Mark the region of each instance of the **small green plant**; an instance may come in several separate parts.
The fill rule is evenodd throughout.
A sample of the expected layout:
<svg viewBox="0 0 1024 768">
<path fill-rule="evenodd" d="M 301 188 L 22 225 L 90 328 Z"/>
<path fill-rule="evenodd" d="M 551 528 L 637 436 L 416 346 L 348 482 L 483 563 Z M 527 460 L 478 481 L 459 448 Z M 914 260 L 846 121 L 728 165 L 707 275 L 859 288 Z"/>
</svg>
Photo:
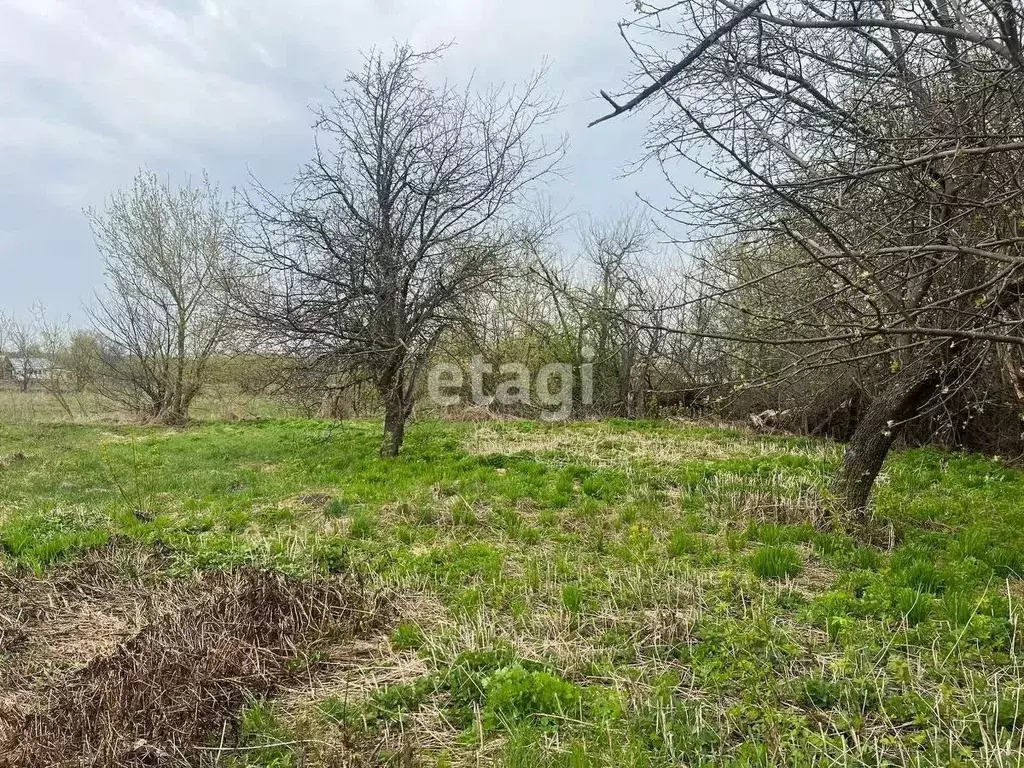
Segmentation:
<svg viewBox="0 0 1024 768">
<path fill-rule="evenodd" d="M 579 714 L 582 700 L 582 690 L 577 686 L 547 671 L 531 671 L 517 665 L 496 671 L 487 681 L 487 691 L 483 715 L 484 726 L 489 730 L 513 728 L 518 725 L 528 724 L 543 728 L 555 728 L 568 718 Z"/>
<path fill-rule="evenodd" d="M 578 615 L 582 613 L 584 608 L 585 598 L 584 592 L 580 586 L 575 584 L 567 584 L 563 586 L 561 596 L 563 608 L 569 613 L 574 615 Z"/>
<path fill-rule="evenodd" d="M 332 573 L 346 572 L 351 566 L 351 555 L 348 544 L 343 539 L 335 537 L 326 537 L 319 541 L 313 551 L 313 559 L 325 570 Z"/>
<path fill-rule="evenodd" d="M 667 546 L 667 552 L 670 557 L 677 558 L 687 555 L 701 555 L 709 549 L 706 541 L 703 537 L 682 528 L 677 528 L 672 531 L 671 537 Z"/>
<path fill-rule="evenodd" d="M 429 505 L 424 504 L 416 508 L 414 517 L 417 523 L 422 526 L 427 526 L 434 525 L 438 519 L 438 515 L 436 509 Z M 409 505 L 402 505 L 407 508 Z"/>
<path fill-rule="evenodd" d="M 332 697 L 322 700 L 318 705 L 318 709 L 321 716 L 329 722 L 341 725 L 350 730 L 355 731 L 362 729 L 365 719 L 362 706 L 358 703 L 345 699 Z"/>
<path fill-rule="evenodd" d="M 822 709 L 827 709 L 836 705 L 839 700 L 839 685 L 834 682 L 817 676 L 798 679 L 795 683 L 795 699 L 804 706 Z"/>
<path fill-rule="evenodd" d="M 789 543 L 791 540 L 785 527 L 774 523 L 758 523 L 754 521 L 750 521 L 747 526 L 747 538 L 752 541 L 756 541 L 766 545 L 777 546 Z"/>
<path fill-rule="evenodd" d="M 793 577 L 802 571 L 803 565 L 799 553 L 791 546 L 764 546 L 755 552 L 750 560 L 750 567 L 756 575 L 763 579 L 784 579 Z"/>
<path fill-rule="evenodd" d="M 943 596 L 942 602 L 944 611 L 953 627 L 965 627 L 970 621 L 977 607 L 977 601 L 962 592 L 950 591 Z"/>
<path fill-rule="evenodd" d="M 909 626 L 915 626 L 926 620 L 930 616 L 934 598 L 928 593 L 920 589 L 904 588 L 898 592 L 896 599 L 896 607 Z"/>
<path fill-rule="evenodd" d="M 835 533 L 816 533 L 812 539 L 815 552 L 820 558 L 827 558 L 850 549 L 850 541 L 845 537 Z"/>
<path fill-rule="evenodd" d="M 472 507 L 465 503 L 460 501 L 452 510 L 451 515 L 453 523 L 458 526 L 472 527 L 478 525 L 478 519 Z"/>
<path fill-rule="evenodd" d="M 400 651 L 416 649 L 420 648 L 423 644 L 423 633 L 418 625 L 407 621 L 401 621 L 392 633 L 391 638 L 391 644 L 395 649 Z"/>
<path fill-rule="evenodd" d="M 999 547 L 990 552 L 987 559 L 996 574 L 1002 578 L 1021 578 L 1024 574 L 1024 558 L 1018 550 L 1007 547 Z"/>
<path fill-rule="evenodd" d="M 898 575 L 903 584 L 912 589 L 920 592 L 937 593 L 944 589 L 944 580 L 932 561 L 921 558 L 915 558 L 901 567 L 894 564 L 894 569 L 898 569 Z"/>
<path fill-rule="evenodd" d="M 868 546 L 856 547 L 851 556 L 851 563 L 856 567 L 863 570 L 876 570 L 879 566 L 880 557 L 878 551 Z"/>
<path fill-rule="evenodd" d="M 268 703 L 258 701 L 249 705 L 242 711 L 239 723 L 239 729 L 242 743 L 245 747 L 249 765 L 257 765 L 275 768 L 293 768 L 296 764 L 296 757 L 289 743 L 291 741 L 273 709 Z"/>
<path fill-rule="evenodd" d="M 983 561 L 989 548 L 989 537 L 984 531 L 975 528 L 965 531 L 953 545 L 952 549 L 953 555 L 959 559 L 964 559 L 971 558 Z"/>
<path fill-rule="evenodd" d="M 524 521 L 517 509 L 497 509 L 493 515 L 495 527 L 503 532 L 509 537 L 513 539 L 517 539 L 524 525 Z"/>
</svg>

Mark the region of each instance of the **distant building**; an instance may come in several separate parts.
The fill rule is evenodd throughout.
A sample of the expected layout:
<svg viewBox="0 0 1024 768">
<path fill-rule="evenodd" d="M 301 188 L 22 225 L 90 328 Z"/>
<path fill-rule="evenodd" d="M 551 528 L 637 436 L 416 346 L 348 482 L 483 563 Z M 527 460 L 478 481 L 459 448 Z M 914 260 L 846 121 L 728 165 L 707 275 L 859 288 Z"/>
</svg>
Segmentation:
<svg viewBox="0 0 1024 768">
<path fill-rule="evenodd" d="M 44 358 L 38 358 L 8 357 L 7 360 L 11 368 L 11 380 L 19 383 L 26 382 L 38 382 L 49 376 L 53 368 L 51 361 Z"/>
</svg>

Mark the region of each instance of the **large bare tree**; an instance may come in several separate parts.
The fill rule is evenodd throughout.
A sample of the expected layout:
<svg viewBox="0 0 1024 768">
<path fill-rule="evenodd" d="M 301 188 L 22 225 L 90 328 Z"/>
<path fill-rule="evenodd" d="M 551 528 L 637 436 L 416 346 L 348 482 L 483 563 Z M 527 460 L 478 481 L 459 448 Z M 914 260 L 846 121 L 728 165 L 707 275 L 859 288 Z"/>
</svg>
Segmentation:
<svg viewBox="0 0 1024 768">
<path fill-rule="evenodd" d="M 191 404 L 202 388 L 209 362 L 228 332 L 226 290 L 233 273 L 225 246 L 231 227 L 231 212 L 209 180 L 177 187 L 151 173 L 141 172 L 130 188 L 113 193 L 103 212 L 88 212 L 97 247 L 103 260 L 106 284 L 90 311 L 99 336 L 102 364 L 97 383 L 104 393 L 151 420 L 169 424 L 186 423 Z"/>
<path fill-rule="evenodd" d="M 261 187 L 251 196 L 242 252 L 260 275 L 244 301 L 267 349 L 300 357 L 325 370 L 366 375 L 378 392 L 386 412 L 381 455 L 393 456 L 400 450 L 419 377 L 443 331 L 463 321 L 468 299 L 500 273 L 509 243 L 509 219 L 531 184 L 552 170 L 562 154 L 562 145 L 547 146 L 536 133 L 557 107 L 542 91 L 539 75 L 515 91 L 491 90 L 484 94 L 426 82 L 422 72 L 442 51 L 419 53 L 404 45 L 389 52 L 375 51 L 366 56 L 362 67 L 348 75 L 344 88 L 317 112 L 317 155 L 299 172 L 292 192 L 281 196 Z"/>
<path fill-rule="evenodd" d="M 977 383 L 992 361 L 1024 346 L 1021 306 L 1024 284 L 1024 75 L 1020 35 L 1021 11 L 1015 0 L 993 3 L 982 0 L 853 0 L 849 2 L 690 0 L 655 5 L 639 2 L 640 17 L 622 30 L 634 53 L 638 79 L 631 94 L 619 99 L 606 95 L 614 116 L 654 103 L 647 150 L 676 179 L 683 158 L 719 183 L 712 193 L 681 184 L 668 214 L 691 226 L 700 238 L 728 241 L 734 253 L 703 270 L 720 308 L 741 321 L 715 333 L 721 338 L 777 350 L 773 376 L 842 367 L 871 368 L 870 401 L 853 434 L 833 487 L 848 508 L 862 519 L 883 460 L 906 423 L 946 410 L 954 395 Z"/>
</svg>

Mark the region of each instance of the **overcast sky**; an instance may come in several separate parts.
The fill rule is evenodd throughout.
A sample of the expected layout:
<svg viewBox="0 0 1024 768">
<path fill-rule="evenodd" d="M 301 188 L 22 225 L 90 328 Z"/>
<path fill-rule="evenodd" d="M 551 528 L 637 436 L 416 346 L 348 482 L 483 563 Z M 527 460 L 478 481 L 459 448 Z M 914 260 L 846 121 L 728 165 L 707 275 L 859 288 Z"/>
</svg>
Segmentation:
<svg viewBox="0 0 1024 768">
<path fill-rule="evenodd" d="M 24 314 L 35 300 L 43 303 L 51 316 L 80 315 L 81 306 L 101 283 L 101 269 L 82 210 L 101 205 L 112 189 L 128 183 L 141 165 L 180 181 L 205 169 L 225 188 L 245 183 L 248 174 L 279 188 L 310 155 L 313 140 L 310 107 L 323 99 L 325 87 L 339 87 L 346 71 L 358 63 L 360 50 L 407 40 L 420 49 L 454 39 L 456 46 L 436 69 L 436 77 L 462 81 L 475 72 L 478 82 L 519 81 L 550 59 L 549 89 L 562 97 L 565 109 L 553 129 L 570 137 L 565 178 L 548 186 L 556 206 L 606 216 L 630 206 L 637 191 L 656 195 L 656 174 L 622 177 L 622 170 L 640 156 L 643 118 L 619 119 L 588 131 L 586 123 L 603 112 L 597 89 L 616 89 L 630 70 L 629 57 L 615 24 L 631 11 L 631 0 L 1 0 L 0 17 L 0 307 Z"/>
</svg>

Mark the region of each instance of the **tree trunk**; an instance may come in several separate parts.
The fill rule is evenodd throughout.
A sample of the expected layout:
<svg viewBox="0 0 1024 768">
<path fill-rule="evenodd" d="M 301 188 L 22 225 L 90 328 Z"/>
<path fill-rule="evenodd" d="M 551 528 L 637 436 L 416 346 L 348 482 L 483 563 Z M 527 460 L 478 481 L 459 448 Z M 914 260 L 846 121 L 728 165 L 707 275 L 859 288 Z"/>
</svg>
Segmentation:
<svg viewBox="0 0 1024 768">
<path fill-rule="evenodd" d="M 187 334 L 187 324 L 183 308 L 179 305 L 178 312 L 177 335 L 177 357 L 175 363 L 176 368 L 172 391 L 170 413 L 167 418 L 173 423 L 183 423 L 187 421 L 187 407 L 184 402 L 185 359 Z"/>
<path fill-rule="evenodd" d="M 627 418 L 631 420 L 646 418 L 647 394 L 645 383 L 646 378 L 642 370 L 642 365 L 638 362 L 631 367 L 629 373 L 627 399 Z"/>
<path fill-rule="evenodd" d="M 403 443 L 407 413 L 405 406 L 401 398 L 392 396 L 385 401 L 385 413 L 384 436 L 379 455 L 383 458 L 389 458 L 397 456 Z"/>
<path fill-rule="evenodd" d="M 907 370 L 899 374 L 882 393 L 874 398 L 863 414 L 849 441 L 839 470 L 832 484 L 832 489 L 841 500 L 846 511 L 852 514 L 856 523 L 864 523 L 867 517 L 867 509 L 872 489 L 886 457 L 904 424 L 918 413 L 934 392 L 939 379 L 937 370 Z"/>
</svg>

